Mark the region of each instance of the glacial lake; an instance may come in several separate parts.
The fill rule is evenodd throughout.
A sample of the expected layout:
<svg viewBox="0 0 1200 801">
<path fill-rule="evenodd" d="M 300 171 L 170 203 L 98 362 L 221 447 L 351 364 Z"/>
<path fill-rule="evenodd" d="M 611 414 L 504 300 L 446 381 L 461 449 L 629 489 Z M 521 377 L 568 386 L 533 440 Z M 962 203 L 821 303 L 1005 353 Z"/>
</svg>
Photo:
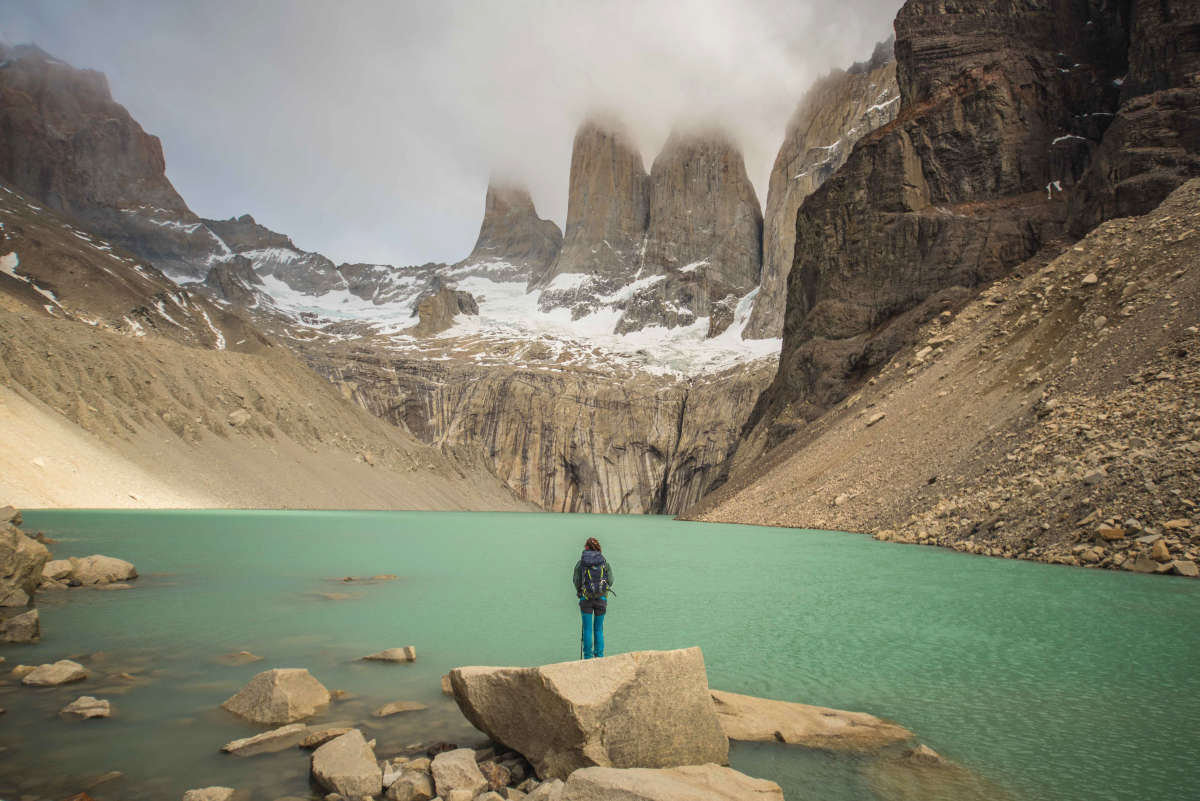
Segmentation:
<svg viewBox="0 0 1200 801">
<path fill-rule="evenodd" d="M 1027 801 L 1195 799 L 1200 778 L 1200 582 L 991 559 L 837 533 L 676 522 L 668 518 L 463 513 L 30 511 L 24 529 L 46 531 L 56 558 L 102 553 L 133 561 L 141 574 L 132 590 L 39 593 L 44 640 L 36 646 L 0 646 L 7 663 L 0 670 L 0 798 L 61 798 L 83 789 L 89 778 L 118 769 L 125 777 L 88 791 L 98 800 L 178 799 L 187 788 L 218 784 L 250 789 L 256 801 L 292 796 L 320 798 L 309 782 L 306 750 L 241 758 L 219 753 L 221 744 L 259 731 L 218 707 L 257 672 L 272 667 L 306 667 L 329 688 L 352 693 L 317 721 L 353 721 L 377 740 L 381 757 L 439 739 L 470 745 L 483 741 L 440 690 L 440 676 L 456 665 L 532 665 L 578 658 L 580 630 L 569 576 L 586 537 L 597 536 L 614 568 L 617 589 L 606 624 L 608 652 L 702 646 L 713 688 L 878 714 L 912 729 L 921 741 L 970 770 L 987 789 L 979 796 Z M 781 783 L 788 801 L 970 801 L 962 787 L 934 795 L 882 770 L 883 761 L 772 744 L 735 745 L 733 767 Z M 8 668 L 76 657 L 96 673 L 83 683 L 46 689 L 21 687 Z M 60 719 L 56 710 L 84 693 L 113 701 L 114 718 L 79 722 Z M 356 658 L 381 649 L 412 644 L 419 655 L 414 664 L 363 663 Z M 379 720 L 369 711 L 395 700 L 420 701 L 430 709 Z M 217 657 L 246 648 L 265 659 L 232 667 Z M 398 580 L 374 583 L 341 581 L 391 572 Z M 105 677 L 128 670 L 134 682 Z"/>
</svg>

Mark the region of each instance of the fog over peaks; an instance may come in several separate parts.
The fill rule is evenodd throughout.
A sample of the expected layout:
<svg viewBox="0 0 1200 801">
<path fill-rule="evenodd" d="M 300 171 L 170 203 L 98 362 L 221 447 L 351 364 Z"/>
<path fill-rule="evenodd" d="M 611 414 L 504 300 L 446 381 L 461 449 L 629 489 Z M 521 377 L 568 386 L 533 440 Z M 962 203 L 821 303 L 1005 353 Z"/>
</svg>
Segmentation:
<svg viewBox="0 0 1200 801">
<path fill-rule="evenodd" d="M 59 59 L 107 73 L 114 96 L 150 132 L 162 137 L 170 180 L 198 214 L 221 218 L 250 212 L 264 225 L 292 236 L 298 246 L 321 251 L 336 261 L 409 263 L 461 260 L 475 243 L 489 178 L 528 186 L 540 216 L 565 223 L 571 146 L 577 126 L 596 115 L 620 122 L 649 167 L 672 130 L 724 130 L 740 146 L 760 200 L 765 202 L 767 178 L 789 118 L 807 86 L 821 74 L 869 57 L 875 42 L 886 37 L 901 0 L 680 0 L 676 2 L 483 2 L 409 3 L 381 0 L 338 3 L 299 0 L 180 2 L 57 0 L 0 0 L 0 35 L 6 43 L 35 42 Z"/>
</svg>

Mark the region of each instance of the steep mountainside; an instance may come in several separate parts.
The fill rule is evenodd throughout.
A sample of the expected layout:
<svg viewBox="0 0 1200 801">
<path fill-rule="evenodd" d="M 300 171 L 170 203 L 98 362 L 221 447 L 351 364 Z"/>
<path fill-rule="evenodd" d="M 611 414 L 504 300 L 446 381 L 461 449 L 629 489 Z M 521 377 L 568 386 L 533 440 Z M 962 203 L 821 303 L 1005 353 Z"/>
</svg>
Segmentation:
<svg viewBox="0 0 1200 801">
<path fill-rule="evenodd" d="M 477 240 L 471 254 L 456 266 L 456 271 L 492 267 L 489 271 L 498 280 L 527 280 L 545 274 L 558 255 L 563 245 L 563 236 L 556 223 L 539 218 L 527 189 L 521 186 L 492 182 L 486 192 L 484 214 Z"/>
<path fill-rule="evenodd" d="M 764 216 L 762 277 L 759 291 L 743 336 L 755 338 L 776 338 L 782 335 L 787 281 L 792 265 L 795 244 L 796 216 L 802 202 L 839 169 L 859 139 L 897 117 L 900 101 L 892 52 L 893 41 L 878 44 L 872 58 L 845 71 L 838 70 L 819 80 L 805 95 L 793 115 L 771 173 Z"/>
<path fill-rule="evenodd" d="M 695 519 L 874 532 L 879 539 L 940 545 L 995 556 L 1195 576 L 1200 573 L 1200 213 L 1200 178 L 1176 190 L 1159 208 L 1146 216 L 1108 221 L 1055 259 L 1035 258 L 988 287 L 955 316 L 934 304 L 918 314 L 916 344 L 903 348 L 858 391 L 745 470 L 687 514 Z"/>
</svg>

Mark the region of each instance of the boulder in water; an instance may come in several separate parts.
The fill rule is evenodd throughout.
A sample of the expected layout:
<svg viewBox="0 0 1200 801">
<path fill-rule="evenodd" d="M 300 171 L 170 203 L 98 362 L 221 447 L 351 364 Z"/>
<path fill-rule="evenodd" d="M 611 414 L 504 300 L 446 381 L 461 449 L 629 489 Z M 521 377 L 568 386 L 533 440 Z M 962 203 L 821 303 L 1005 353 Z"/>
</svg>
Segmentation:
<svg viewBox="0 0 1200 801">
<path fill-rule="evenodd" d="M 44 545 L 25 535 L 10 522 L 0 523 L 0 606 L 11 607 L 24 607 L 30 603 L 41 580 L 43 567 L 51 555 Z M 19 512 L 12 517 L 19 520 Z"/>
<path fill-rule="evenodd" d="M 322 745 L 314 752 L 312 758 L 312 775 L 321 786 L 344 797 L 356 799 L 365 796 L 373 796 L 382 792 L 382 771 L 375 758 L 374 752 L 359 730 L 354 729 Z"/>
<path fill-rule="evenodd" d="M 608 767 L 592 767 L 573 772 L 563 788 L 560 801 L 783 801 L 782 789 L 775 782 L 751 777 L 729 768 L 710 764 L 662 769 L 620 769 Z"/>
<path fill-rule="evenodd" d="M 373 713 L 373 717 L 386 717 L 406 712 L 417 711 L 428 709 L 426 705 L 417 702 L 403 701 L 396 701 L 382 706 L 376 709 Z"/>
<path fill-rule="evenodd" d="M 84 585 L 93 585 L 108 584 L 135 579 L 138 575 L 134 565 L 126 561 L 112 557 L 100 555 L 94 555 L 82 558 L 70 560 L 73 567 L 70 576 L 72 580 Z"/>
<path fill-rule="evenodd" d="M 431 771 L 436 791 L 443 799 L 453 791 L 469 791 L 471 798 L 487 789 L 488 784 L 477 764 L 474 751 L 468 748 L 461 748 L 440 753 L 432 760 Z"/>
<path fill-rule="evenodd" d="M 330 695 L 327 689 L 305 669 L 288 668 L 270 670 L 259 673 L 241 690 L 222 704 L 224 709 L 253 722 L 263 724 L 278 724 L 293 723 L 315 715 L 330 703 Z"/>
<path fill-rule="evenodd" d="M 43 664 L 26 674 L 21 680 L 23 685 L 32 686 L 56 686 L 83 680 L 87 678 L 88 672 L 82 665 L 70 660 L 60 660 L 52 664 Z"/>
<path fill-rule="evenodd" d="M 249 797 L 249 793 L 245 791 L 238 791 L 233 788 L 217 786 L 187 790 L 184 794 L 182 801 L 240 801 Z"/>
<path fill-rule="evenodd" d="M 80 719 L 103 718 L 111 718 L 111 706 L 109 701 L 99 699 L 89 696 L 81 696 L 59 711 L 61 715 L 73 717 Z"/>
<path fill-rule="evenodd" d="M 0 642 L 13 643 L 30 643 L 37 642 L 40 638 L 40 624 L 39 613 L 35 608 L 0 621 Z"/>
<path fill-rule="evenodd" d="M 42 570 L 42 578 L 58 581 L 68 580 L 73 570 L 73 565 L 69 559 L 57 559 L 46 562 Z"/>
<path fill-rule="evenodd" d="M 700 648 L 635 652 L 599 659 L 554 664 L 533 668 L 467 667 L 454 669 L 450 674 L 456 701 L 468 720 L 485 734 L 526 756 L 541 778 L 565 778 L 582 767 L 672 767 L 681 765 L 728 762 L 728 742 L 716 714 Z"/>
<path fill-rule="evenodd" d="M 906 729 L 866 713 L 850 712 L 796 703 L 773 700 L 713 690 L 712 695 L 719 720 L 726 735 L 732 740 L 747 741 L 777 742 L 835 750 L 874 750 L 886 745 L 911 739 L 914 735 Z"/>
</svg>

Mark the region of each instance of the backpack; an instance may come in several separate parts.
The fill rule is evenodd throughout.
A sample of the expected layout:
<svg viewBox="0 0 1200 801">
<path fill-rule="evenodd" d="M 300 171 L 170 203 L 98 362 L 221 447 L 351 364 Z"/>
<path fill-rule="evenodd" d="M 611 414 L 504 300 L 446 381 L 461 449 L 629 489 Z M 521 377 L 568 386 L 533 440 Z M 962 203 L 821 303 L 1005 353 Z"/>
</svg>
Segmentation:
<svg viewBox="0 0 1200 801">
<path fill-rule="evenodd" d="M 608 566 L 605 561 L 597 565 L 587 565 L 583 566 L 581 578 L 582 591 L 585 598 L 589 599 L 596 599 L 604 597 L 607 593 L 609 584 L 608 579 Z"/>
</svg>

